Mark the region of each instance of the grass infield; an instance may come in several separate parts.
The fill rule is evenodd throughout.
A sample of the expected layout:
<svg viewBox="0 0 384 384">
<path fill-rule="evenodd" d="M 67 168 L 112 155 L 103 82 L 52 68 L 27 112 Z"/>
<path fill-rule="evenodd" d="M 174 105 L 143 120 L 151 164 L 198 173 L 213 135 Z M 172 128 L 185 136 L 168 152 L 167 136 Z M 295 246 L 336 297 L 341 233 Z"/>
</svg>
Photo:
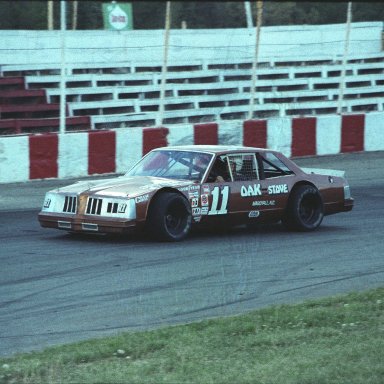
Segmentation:
<svg viewBox="0 0 384 384">
<path fill-rule="evenodd" d="M 0 358 L 0 383 L 12 384 L 73 383 L 101 383 L 154 384 L 167 383 L 182 384 L 193 383 L 238 384 L 242 383 L 267 384 L 317 384 L 334 383 L 359 384 L 384 383 L 384 287 L 364 292 L 308 301 L 301 304 L 275 306 L 236 316 L 214 319 L 142 332 L 126 332 L 115 336 L 48 348 L 43 351 L 21 354 L 8 358 Z"/>
</svg>

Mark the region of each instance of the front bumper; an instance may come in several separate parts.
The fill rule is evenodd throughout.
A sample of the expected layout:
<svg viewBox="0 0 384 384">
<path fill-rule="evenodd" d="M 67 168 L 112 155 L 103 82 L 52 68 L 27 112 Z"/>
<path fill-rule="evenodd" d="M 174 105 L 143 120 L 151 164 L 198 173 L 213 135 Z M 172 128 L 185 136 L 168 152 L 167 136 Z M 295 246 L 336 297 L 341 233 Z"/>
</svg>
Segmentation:
<svg viewBox="0 0 384 384">
<path fill-rule="evenodd" d="M 51 213 L 40 212 L 38 215 L 38 219 L 41 226 L 47 228 L 51 228 L 69 231 L 69 232 L 90 233 L 123 233 L 132 232 L 141 226 L 137 224 L 136 220 L 127 219 L 105 218 L 100 218 L 72 215 L 59 215 Z"/>
</svg>

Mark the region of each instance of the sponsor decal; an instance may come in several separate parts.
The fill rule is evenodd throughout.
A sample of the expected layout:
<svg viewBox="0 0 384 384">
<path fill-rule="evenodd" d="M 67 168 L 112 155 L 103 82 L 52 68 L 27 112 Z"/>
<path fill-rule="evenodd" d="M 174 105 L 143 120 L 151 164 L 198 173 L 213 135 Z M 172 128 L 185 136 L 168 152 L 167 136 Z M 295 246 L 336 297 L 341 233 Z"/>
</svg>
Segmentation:
<svg viewBox="0 0 384 384">
<path fill-rule="evenodd" d="M 261 190 L 261 185 L 259 184 L 253 184 L 255 185 L 244 186 L 246 185 L 241 186 L 241 188 L 240 193 L 242 197 L 244 197 L 257 196 L 262 195 Z"/>
<path fill-rule="evenodd" d="M 125 213 L 127 206 L 127 204 L 125 203 L 120 203 L 118 207 L 118 213 Z"/>
<path fill-rule="evenodd" d="M 202 207 L 201 210 L 201 215 L 207 215 L 209 210 L 209 208 L 207 207 Z"/>
<path fill-rule="evenodd" d="M 260 213 L 259 211 L 250 211 L 248 215 L 249 218 L 255 218 L 259 217 Z"/>
<path fill-rule="evenodd" d="M 197 198 L 192 198 L 191 201 L 191 207 L 198 207 L 198 205 L 199 199 Z"/>
<path fill-rule="evenodd" d="M 280 184 L 278 185 L 272 185 L 268 187 L 268 194 L 284 194 L 289 192 L 288 189 L 288 185 L 286 184 Z"/>
<path fill-rule="evenodd" d="M 138 204 L 139 203 L 145 202 L 149 200 L 149 194 L 144 194 L 146 195 L 138 196 L 135 198 L 135 202 Z"/>
<path fill-rule="evenodd" d="M 199 185 L 190 185 L 186 186 L 178 188 L 178 190 L 182 192 L 199 191 L 200 187 Z"/>
<path fill-rule="evenodd" d="M 48 198 L 44 201 L 44 203 L 43 207 L 45 208 L 49 208 L 51 203 L 51 200 L 52 199 Z"/>
<path fill-rule="evenodd" d="M 201 208 L 197 207 L 196 208 L 192 208 L 192 214 L 193 216 L 197 216 L 201 215 Z"/>
<path fill-rule="evenodd" d="M 193 220 L 196 222 L 200 222 L 201 220 L 201 216 L 196 216 L 192 218 L 194 219 Z"/>
<path fill-rule="evenodd" d="M 274 206 L 275 204 L 275 200 L 270 200 L 266 201 L 253 201 L 252 206 Z"/>
<path fill-rule="evenodd" d="M 208 185 L 202 185 L 202 193 L 204 194 L 208 194 L 209 196 L 210 192 L 210 186 Z"/>
<path fill-rule="evenodd" d="M 199 196 L 199 192 L 197 191 L 193 191 L 191 192 L 192 191 L 188 192 L 188 195 L 190 199 L 194 198 L 198 198 Z"/>
<path fill-rule="evenodd" d="M 209 205 L 209 198 L 207 194 L 203 194 L 202 196 L 201 194 L 201 204 L 204 208 L 205 207 Z"/>
</svg>

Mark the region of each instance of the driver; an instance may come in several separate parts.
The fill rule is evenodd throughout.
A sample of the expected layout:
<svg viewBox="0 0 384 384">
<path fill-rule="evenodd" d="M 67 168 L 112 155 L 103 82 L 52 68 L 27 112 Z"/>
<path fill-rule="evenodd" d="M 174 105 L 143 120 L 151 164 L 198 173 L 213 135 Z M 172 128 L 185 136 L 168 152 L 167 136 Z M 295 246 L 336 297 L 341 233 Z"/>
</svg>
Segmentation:
<svg viewBox="0 0 384 384">
<path fill-rule="evenodd" d="M 210 157 L 209 155 L 201 154 L 199 156 L 195 157 L 194 162 L 195 167 L 196 167 L 199 172 L 204 172 L 206 169 L 210 161 Z"/>
<path fill-rule="evenodd" d="M 199 171 L 199 177 L 201 178 L 204 174 L 210 162 L 212 156 L 204 154 L 200 154 L 194 158 L 194 162 L 193 167 L 198 173 Z"/>
<path fill-rule="evenodd" d="M 228 167 L 226 162 L 219 158 L 217 158 L 214 163 L 213 165 L 207 181 L 210 182 L 221 182 L 230 181 L 230 176 L 228 171 Z"/>
</svg>

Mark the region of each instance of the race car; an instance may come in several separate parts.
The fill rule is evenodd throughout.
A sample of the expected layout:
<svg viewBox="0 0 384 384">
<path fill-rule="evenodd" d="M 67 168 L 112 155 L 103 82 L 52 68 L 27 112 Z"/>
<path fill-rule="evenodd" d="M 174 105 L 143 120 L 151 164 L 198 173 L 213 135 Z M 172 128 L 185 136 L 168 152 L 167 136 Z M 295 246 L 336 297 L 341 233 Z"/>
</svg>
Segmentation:
<svg viewBox="0 0 384 384">
<path fill-rule="evenodd" d="M 277 151 L 252 147 L 228 146 L 190 145 L 157 148 L 148 153 L 124 175 L 102 180 L 83 181 L 47 192 L 38 219 L 42 227 L 55 228 L 69 232 L 92 233 L 124 233 L 132 231 L 143 231 L 155 239 L 162 241 L 179 241 L 185 239 L 193 227 L 227 225 L 231 226 L 281 222 L 288 230 L 312 231 L 319 227 L 324 216 L 352 210 L 354 202 L 343 171 L 301 168 L 290 159 Z"/>
</svg>

